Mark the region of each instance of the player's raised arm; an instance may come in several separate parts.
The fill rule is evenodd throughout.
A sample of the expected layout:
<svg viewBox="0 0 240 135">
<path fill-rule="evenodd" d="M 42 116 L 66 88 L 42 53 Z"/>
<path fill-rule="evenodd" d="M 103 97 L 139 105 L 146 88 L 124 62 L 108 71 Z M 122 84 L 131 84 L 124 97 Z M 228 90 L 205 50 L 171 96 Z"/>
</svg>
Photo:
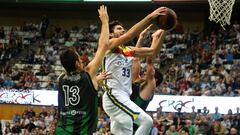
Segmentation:
<svg viewBox="0 0 240 135">
<path fill-rule="evenodd" d="M 140 57 L 151 56 L 156 57 L 153 55 L 156 55 L 157 51 L 158 53 L 162 45 L 165 38 L 166 32 L 164 30 L 160 29 L 161 30 L 158 30 L 154 33 L 152 35 L 152 41 L 151 46 L 150 48 L 144 47 L 139 48 L 137 47 L 130 47 L 134 50 L 135 54 L 135 57 Z"/>
<path fill-rule="evenodd" d="M 139 57 L 134 57 L 133 61 L 132 70 L 132 78 L 133 82 L 138 82 L 140 77 L 140 70 L 141 66 L 140 59 Z M 136 48 L 137 46 L 138 48 L 142 46 L 142 42 L 144 38 L 145 37 L 147 32 L 151 29 L 152 25 L 151 23 L 150 25 L 141 32 L 138 38 L 138 40 L 136 44 Z"/>
<path fill-rule="evenodd" d="M 148 15 L 146 17 L 136 24 L 127 32 L 118 38 L 112 38 L 110 41 L 110 47 L 109 49 L 111 50 L 117 47 L 118 46 L 123 44 L 127 42 L 135 37 L 145 28 L 149 25 L 150 21 L 160 15 L 164 14 L 164 12 L 166 9 L 165 7 L 161 7 L 157 9 Z"/>
<path fill-rule="evenodd" d="M 142 89 L 142 93 L 141 91 L 140 96 L 143 98 L 141 99 L 148 100 L 150 99 L 148 98 L 151 98 L 154 93 L 154 92 L 156 88 L 156 83 L 154 75 L 155 75 L 155 72 L 153 64 L 153 59 L 155 58 L 151 57 L 147 57 L 147 65 L 146 78 L 146 82 L 147 82 L 145 86 Z"/>
<path fill-rule="evenodd" d="M 98 48 L 95 56 L 91 62 L 87 65 L 86 70 L 90 75 L 93 79 L 96 75 L 99 67 L 103 59 L 105 54 L 108 49 L 109 41 L 109 19 L 107 11 L 107 7 L 102 5 L 98 10 L 99 16 L 100 19 L 102 24 L 101 27 L 101 31 L 98 43 Z"/>
<path fill-rule="evenodd" d="M 142 46 L 142 42 L 148 31 L 150 30 L 153 25 L 151 24 L 141 32 L 138 38 L 136 45 L 136 47 L 141 47 Z"/>
</svg>

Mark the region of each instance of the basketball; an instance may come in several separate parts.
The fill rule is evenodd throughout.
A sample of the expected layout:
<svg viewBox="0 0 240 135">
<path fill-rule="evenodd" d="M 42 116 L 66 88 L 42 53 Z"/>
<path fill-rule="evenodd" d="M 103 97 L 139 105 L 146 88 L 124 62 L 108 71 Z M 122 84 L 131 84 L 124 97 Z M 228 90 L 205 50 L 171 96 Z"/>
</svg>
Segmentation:
<svg viewBox="0 0 240 135">
<path fill-rule="evenodd" d="M 176 14 L 172 9 L 168 8 L 167 9 L 164 13 L 166 14 L 164 15 L 159 15 L 157 18 L 157 24 L 160 29 L 169 30 L 171 30 L 175 28 L 177 23 L 177 16 Z"/>
</svg>

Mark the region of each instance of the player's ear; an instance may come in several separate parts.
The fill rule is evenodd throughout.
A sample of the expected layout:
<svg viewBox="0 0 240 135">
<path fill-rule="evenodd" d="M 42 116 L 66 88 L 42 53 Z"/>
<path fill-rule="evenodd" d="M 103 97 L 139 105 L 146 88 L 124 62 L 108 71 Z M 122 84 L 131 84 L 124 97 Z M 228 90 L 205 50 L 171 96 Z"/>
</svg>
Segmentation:
<svg viewBox="0 0 240 135">
<path fill-rule="evenodd" d="M 77 70 L 80 66 L 80 61 L 81 63 L 80 59 L 79 57 L 79 59 L 75 61 L 75 67 Z"/>
<path fill-rule="evenodd" d="M 110 39 L 114 37 L 114 33 L 110 33 L 109 35 Z"/>
</svg>

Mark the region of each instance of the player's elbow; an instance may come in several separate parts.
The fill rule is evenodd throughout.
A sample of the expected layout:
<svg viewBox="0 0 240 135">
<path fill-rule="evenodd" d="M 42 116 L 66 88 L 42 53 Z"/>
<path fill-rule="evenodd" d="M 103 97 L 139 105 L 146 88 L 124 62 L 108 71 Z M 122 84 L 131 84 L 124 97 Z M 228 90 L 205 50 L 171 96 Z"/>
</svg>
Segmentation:
<svg viewBox="0 0 240 135">
<path fill-rule="evenodd" d="M 156 54 L 156 50 L 154 48 L 150 48 L 148 54 L 147 52 L 147 56 L 152 56 Z"/>
<path fill-rule="evenodd" d="M 109 42 L 107 41 L 102 41 L 104 42 L 99 42 L 99 48 L 101 48 L 103 50 L 107 50 L 109 47 Z"/>
</svg>

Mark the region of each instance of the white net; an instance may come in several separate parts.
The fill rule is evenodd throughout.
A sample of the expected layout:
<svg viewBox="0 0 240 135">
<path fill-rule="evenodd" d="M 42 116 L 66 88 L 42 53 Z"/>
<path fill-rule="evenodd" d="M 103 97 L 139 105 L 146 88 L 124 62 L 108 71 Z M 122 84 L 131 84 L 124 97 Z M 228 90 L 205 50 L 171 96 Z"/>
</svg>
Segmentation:
<svg viewBox="0 0 240 135">
<path fill-rule="evenodd" d="M 210 13 L 209 20 L 211 21 L 215 21 L 216 23 L 220 23 L 220 24 L 224 29 L 224 27 L 226 24 L 230 25 L 230 22 L 232 11 L 233 6 L 235 2 L 235 0 L 208 0 L 210 7 Z"/>
</svg>

